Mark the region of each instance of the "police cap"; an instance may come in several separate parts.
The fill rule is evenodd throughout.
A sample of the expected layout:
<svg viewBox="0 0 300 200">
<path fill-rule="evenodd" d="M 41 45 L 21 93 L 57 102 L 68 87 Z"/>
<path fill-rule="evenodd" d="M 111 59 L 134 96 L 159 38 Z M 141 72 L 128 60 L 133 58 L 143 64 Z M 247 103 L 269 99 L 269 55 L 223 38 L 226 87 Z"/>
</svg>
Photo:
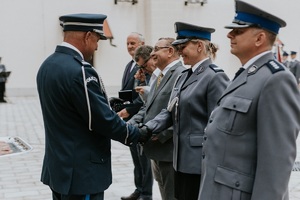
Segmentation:
<svg viewBox="0 0 300 200">
<path fill-rule="evenodd" d="M 288 56 L 289 55 L 285 50 L 283 53 L 283 56 Z"/>
<path fill-rule="evenodd" d="M 105 40 L 107 39 L 104 34 L 103 29 L 103 23 L 107 16 L 102 14 L 96 14 L 80 13 L 78 14 L 72 14 L 66 15 L 59 17 L 60 23 L 63 28 L 63 31 L 82 31 L 86 32 L 90 31 L 95 32 L 99 34 L 101 40 Z"/>
<path fill-rule="evenodd" d="M 292 51 L 291 50 L 291 55 L 296 55 L 297 53 L 298 52 Z"/>
<path fill-rule="evenodd" d="M 175 33 L 177 33 L 177 35 L 176 39 L 172 44 L 172 45 L 176 45 L 185 43 L 192 39 L 196 39 L 211 40 L 211 33 L 215 32 L 215 29 L 212 28 L 202 27 L 186 23 L 180 22 L 175 22 L 174 27 L 175 25 Z"/>
<path fill-rule="evenodd" d="M 273 15 L 254 6 L 245 2 L 238 0 L 236 0 L 235 3 L 236 9 L 236 13 L 233 21 L 231 25 L 225 26 L 225 28 L 233 29 L 234 28 L 244 28 L 254 26 L 256 26 L 264 29 L 275 34 L 278 34 L 279 29 L 286 26 L 286 22 L 283 20 Z"/>
</svg>

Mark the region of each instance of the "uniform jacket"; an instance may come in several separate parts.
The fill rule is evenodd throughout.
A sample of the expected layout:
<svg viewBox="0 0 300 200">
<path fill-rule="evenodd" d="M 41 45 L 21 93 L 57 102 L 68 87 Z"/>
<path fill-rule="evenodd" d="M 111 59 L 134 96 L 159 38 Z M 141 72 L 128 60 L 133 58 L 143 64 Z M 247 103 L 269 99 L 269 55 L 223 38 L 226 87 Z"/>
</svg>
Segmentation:
<svg viewBox="0 0 300 200">
<path fill-rule="evenodd" d="M 290 66 L 290 69 L 291 71 L 294 75 L 296 79 L 298 84 L 300 83 L 300 61 L 296 60 L 292 61 L 294 62 L 289 62 Z"/>
<path fill-rule="evenodd" d="M 154 118 L 164 108 L 166 108 L 175 82 L 178 77 L 186 68 L 183 66 L 181 61 L 177 63 L 169 69 L 163 78 L 158 88 L 156 90 L 156 83 L 154 82 L 148 96 L 147 102 L 145 106 L 135 115 L 133 117 L 129 122 L 140 123 L 145 123 Z M 172 162 L 173 148 L 173 141 L 172 139 L 173 135 L 173 131 L 171 127 L 157 134 L 158 140 L 149 140 L 144 146 L 144 151 L 147 157 L 151 159 L 159 161 Z"/>
<path fill-rule="evenodd" d="M 64 194 L 92 194 L 102 192 L 109 187 L 112 181 L 111 166 L 111 139 L 125 143 L 127 134 L 128 134 L 127 142 L 136 142 L 138 130 L 133 127 L 127 126 L 125 122 L 118 117 L 110 108 L 104 90 L 100 84 L 100 80 L 97 73 L 89 64 L 85 63 L 77 52 L 69 48 L 62 46 L 57 46 L 55 53 L 51 55 L 44 61 L 39 70 L 37 76 L 37 84 L 44 122 L 46 146 L 41 178 L 42 183 L 50 186 L 54 191 Z M 88 94 L 90 109 L 88 107 L 85 90 L 83 74 L 87 83 L 86 90 Z M 90 126 L 92 130 L 88 130 Z"/>
<path fill-rule="evenodd" d="M 219 71 L 216 66 L 212 64 L 211 59 L 202 62 L 185 83 L 188 72 L 186 71 L 181 75 L 173 88 L 168 109 L 164 109 L 160 114 L 146 124 L 149 128 L 155 132 L 159 132 L 173 125 L 173 140 L 174 144 L 173 157 L 173 165 L 175 170 L 183 173 L 196 174 L 201 174 L 202 148 L 204 129 L 207 123 L 209 115 L 215 106 L 217 101 L 226 87 L 229 79 L 223 71 Z"/>
<path fill-rule="evenodd" d="M 210 118 L 205 134 L 205 138 L 203 150 L 204 155 L 202 177 L 199 198 L 199 200 L 288 200 L 288 184 L 296 153 L 296 139 L 300 126 L 299 122 L 300 116 L 300 96 L 295 79 L 288 69 L 275 61 L 272 53 L 268 53 L 257 60 L 239 75 L 227 88 L 224 92 Z"/>
<path fill-rule="evenodd" d="M 126 73 L 129 67 L 130 69 L 132 65 L 132 61 L 130 61 L 126 66 L 124 71 L 122 81 L 122 85 L 121 90 L 132 90 L 132 94 L 133 104 L 132 106 L 126 108 L 126 109 L 130 116 L 126 119 L 124 120 L 129 120 L 133 115 L 137 113 L 143 104 L 143 102 L 136 91 L 135 92 L 135 87 L 140 84 L 135 80 L 134 76 L 138 70 L 139 69 L 137 65 L 137 63 L 131 71 L 129 77 L 126 82 Z"/>
</svg>

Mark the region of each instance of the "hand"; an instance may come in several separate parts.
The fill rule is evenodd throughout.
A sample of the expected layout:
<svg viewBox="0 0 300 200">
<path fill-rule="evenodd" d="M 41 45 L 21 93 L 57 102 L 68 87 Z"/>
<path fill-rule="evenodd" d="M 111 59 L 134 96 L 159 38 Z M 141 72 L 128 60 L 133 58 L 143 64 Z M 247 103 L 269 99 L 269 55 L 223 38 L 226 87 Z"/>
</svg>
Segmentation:
<svg viewBox="0 0 300 200">
<path fill-rule="evenodd" d="M 135 86 L 135 91 L 140 94 L 142 94 L 140 95 L 144 94 L 144 86 L 137 86 L 136 88 Z"/>
<path fill-rule="evenodd" d="M 139 140 L 138 140 L 140 143 L 144 143 L 148 141 L 152 135 L 151 131 L 149 130 L 148 126 L 147 126 L 144 124 L 140 123 L 138 127 L 139 128 L 140 136 Z"/>
<path fill-rule="evenodd" d="M 145 74 L 142 69 L 139 69 L 134 76 L 134 78 L 140 81 L 141 82 L 145 82 L 146 78 Z"/>
<path fill-rule="evenodd" d="M 123 119 L 128 118 L 130 114 L 127 112 L 126 108 L 123 109 L 117 113 L 119 117 L 121 117 Z"/>
</svg>

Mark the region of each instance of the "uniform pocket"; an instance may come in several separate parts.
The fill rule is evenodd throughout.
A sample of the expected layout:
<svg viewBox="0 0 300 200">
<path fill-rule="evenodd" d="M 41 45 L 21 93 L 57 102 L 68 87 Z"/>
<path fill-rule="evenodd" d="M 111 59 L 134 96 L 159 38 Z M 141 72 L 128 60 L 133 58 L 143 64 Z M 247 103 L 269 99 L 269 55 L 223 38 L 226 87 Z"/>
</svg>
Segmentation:
<svg viewBox="0 0 300 200">
<path fill-rule="evenodd" d="M 243 124 L 238 121 L 239 120 L 244 122 L 243 120 L 243 116 L 248 112 L 250 107 L 252 103 L 252 100 L 239 97 L 238 97 L 230 96 L 232 97 L 228 97 L 222 102 L 221 107 L 223 109 L 220 118 L 221 118 L 220 122 L 218 126 L 218 129 L 228 134 L 237 135 L 243 135 L 244 133 L 243 129 L 244 129 Z"/>
<path fill-rule="evenodd" d="M 203 135 L 195 134 L 191 134 L 189 137 L 190 146 L 197 146 L 202 147 L 203 145 Z"/>
<path fill-rule="evenodd" d="M 224 185 L 233 189 L 248 193 L 252 193 L 253 188 L 254 178 L 251 177 L 243 173 L 230 169 L 220 166 L 218 166 L 215 173 L 214 181 L 220 184 Z"/>
</svg>

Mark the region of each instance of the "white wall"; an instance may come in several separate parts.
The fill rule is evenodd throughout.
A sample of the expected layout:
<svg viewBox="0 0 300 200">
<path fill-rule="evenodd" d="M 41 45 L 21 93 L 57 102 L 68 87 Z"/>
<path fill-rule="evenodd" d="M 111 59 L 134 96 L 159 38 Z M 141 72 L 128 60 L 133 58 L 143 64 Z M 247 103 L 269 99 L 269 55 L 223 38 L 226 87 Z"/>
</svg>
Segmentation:
<svg viewBox="0 0 300 200">
<path fill-rule="evenodd" d="M 174 22 L 179 21 L 215 28 L 216 32 L 212 36 L 212 41 L 220 46 L 215 63 L 219 65 L 232 77 L 239 65 L 239 61 L 230 54 L 229 41 L 226 35 L 229 30 L 222 28 L 233 20 L 234 12 L 234 0 L 210 0 L 203 6 L 196 4 L 184 5 L 184 0 L 139 0 L 138 4 L 134 5 L 124 2 L 119 2 L 116 6 L 113 0 L 12 0 L 1 0 L 0 7 L 0 22 L 1 26 L 0 39 L 0 54 L 2 61 L 12 73 L 7 84 L 7 95 L 36 95 L 35 77 L 38 69 L 43 60 L 54 51 L 56 45 L 62 41 L 62 33 L 59 24 L 58 17 L 65 14 L 85 12 L 90 13 L 102 13 L 108 15 L 108 22 L 115 38 L 113 42 L 117 47 L 110 46 L 109 41 L 100 41 L 98 50 L 95 54 L 95 66 L 101 75 L 108 89 L 115 90 L 119 89 L 124 66 L 130 59 L 126 47 L 126 37 L 132 31 L 141 33 L 145 35 L 147 44 L 154 45 L 159 37 L 176 37 L 174 30 Z M 246 0 L 286 20 L 288 26 L 280 31 L 279 37 L 285 44 L 285 51 L 294 50 L 300 52 L 300 43 L 297 37 L 300 33 L 299 21 L 300 17 L 300 0 Z"/>
</svg>

